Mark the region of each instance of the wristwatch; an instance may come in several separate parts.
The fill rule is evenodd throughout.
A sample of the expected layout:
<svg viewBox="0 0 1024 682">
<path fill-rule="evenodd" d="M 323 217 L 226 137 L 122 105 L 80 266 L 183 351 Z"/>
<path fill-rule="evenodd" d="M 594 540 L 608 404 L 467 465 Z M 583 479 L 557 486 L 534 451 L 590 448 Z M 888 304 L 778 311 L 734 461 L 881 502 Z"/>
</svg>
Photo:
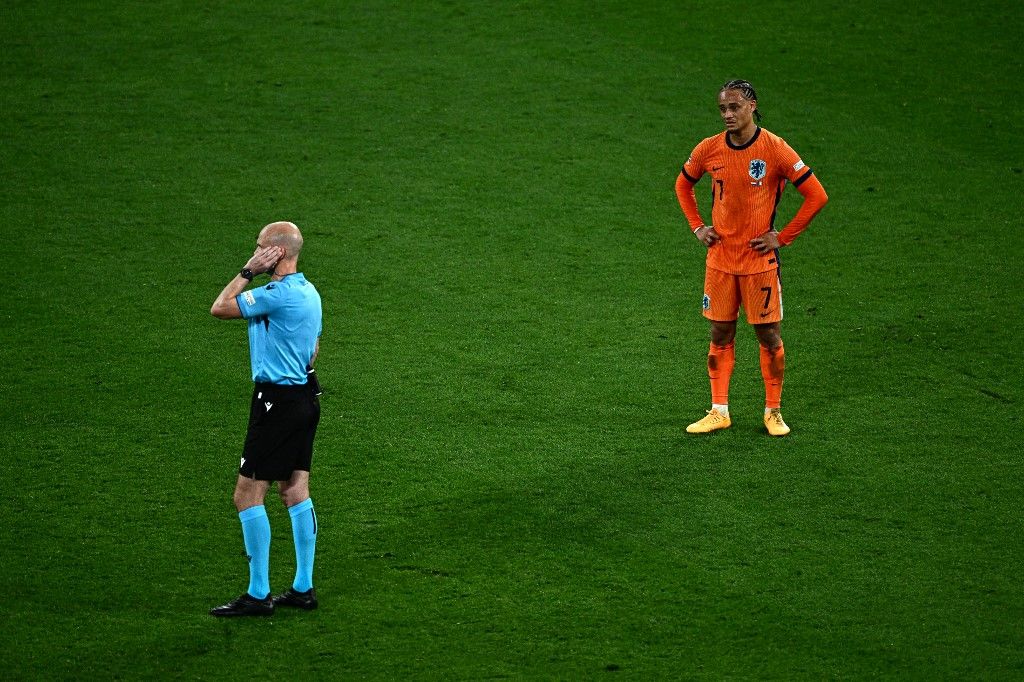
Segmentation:
<svg viewBox="0 0 1024 682">
<path fill-rule="evenodd" d="M 247 268 L 243 268 L 240 272 L 240 276 L 247 280 L 252 281 L 254 274 L 251 270 Z"/>
</svg>

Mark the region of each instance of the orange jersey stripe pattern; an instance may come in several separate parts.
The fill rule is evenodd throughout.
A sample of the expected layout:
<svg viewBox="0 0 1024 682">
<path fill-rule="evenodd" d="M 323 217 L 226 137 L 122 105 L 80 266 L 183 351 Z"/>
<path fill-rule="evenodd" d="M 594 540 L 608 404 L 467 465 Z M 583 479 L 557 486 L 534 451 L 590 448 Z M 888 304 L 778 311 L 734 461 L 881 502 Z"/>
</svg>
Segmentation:
<svg viewBox="0 0 1024 682">
<path fill-rule="evenodd" d="M 787 181 L 799 186 L 812 175 L 799 156 L 781 137 L 759 127 L 750 141 L 740 147 L 730 143 L 726 132 L 705 139 L 698 144 L 683 167 L 682 174 L 688 182 L 677 184 L 680 203 L 684 204 L 683 192 L 692 192 L 692 186 L 706 174 L 710 175 L 713 203 L 711 224 L 722 239 L 707 251 L 707 267 L 734 274 L 755 274 L 776 268 L 778 264 L 776 253 L 761 254 L 749 247 L 749 241 L 773 228 L 776 210 Z M 693 218 L 689 211 L 687 215 L 693 228 Z"/>
</svg>

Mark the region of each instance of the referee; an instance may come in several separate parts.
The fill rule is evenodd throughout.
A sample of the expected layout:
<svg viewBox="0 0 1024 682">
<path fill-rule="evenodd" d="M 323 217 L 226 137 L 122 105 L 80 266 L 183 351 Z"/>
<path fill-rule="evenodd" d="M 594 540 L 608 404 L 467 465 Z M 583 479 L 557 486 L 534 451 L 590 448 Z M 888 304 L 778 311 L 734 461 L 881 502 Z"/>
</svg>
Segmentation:
<svg viewBox="0 0 1024 682">
<path fill-rule="evenodd" d="M 251 616 L 272 614 L 277 606 L 315 609 L 318 605 L 312 579 L 318 521 L 308 491 L 314 437 L 320 417 L 319 389 L 312 367 L 318 352 L 322 323 L 321 299 L 315 287 L 296 268 L 303 241 L 300 231 L 292 222 L 274 222 L 261 229 L 254 254 L 214 301 L 210 313 L 220 319 L 247 319 L 252 373 L 254 385 L 248 428 L 233 498 L 240 518 L 249 567 L 249 587 L 239 598 L 210 610 L 213 616 Z M 296 556 L 296 575 L 290 589 L 271 598 L 269 582 L 269 552 L 271 533 L 264 501 L 272 481 L 277 481 L 280 497 L 290 513 Z M 245 291 L 255 275 L 270 273 L 271 283 Z"/>
</svg>

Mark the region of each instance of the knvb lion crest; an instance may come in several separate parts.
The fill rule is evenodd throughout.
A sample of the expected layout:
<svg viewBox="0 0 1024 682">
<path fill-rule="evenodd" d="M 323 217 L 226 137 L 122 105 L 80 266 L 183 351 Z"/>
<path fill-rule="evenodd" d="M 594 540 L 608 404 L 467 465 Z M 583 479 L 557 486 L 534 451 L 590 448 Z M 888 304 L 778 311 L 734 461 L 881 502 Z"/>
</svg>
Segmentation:
<svg viewBox="0 0 1024 682">
<path fill-rule="evenodd" d="M 766 175 L 767 165 L 765 161 L 760 159 L 754 159 L 750 161 L 748 171 L 749 175 L 756 181 L 762 180 Z"/>
</svg>

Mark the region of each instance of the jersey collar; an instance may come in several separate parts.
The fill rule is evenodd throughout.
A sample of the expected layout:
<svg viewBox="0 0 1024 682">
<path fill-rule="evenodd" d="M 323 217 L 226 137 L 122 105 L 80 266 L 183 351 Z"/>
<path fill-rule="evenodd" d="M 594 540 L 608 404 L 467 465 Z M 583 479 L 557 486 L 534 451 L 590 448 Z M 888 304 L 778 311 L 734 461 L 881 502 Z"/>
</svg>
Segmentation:
<svg viewBox="0 0 1024 682">
<path fill-rule="evenodd" d="M 751 146 L 758 139 L 761 132 L 761 127 L 757 125 L 754 135 L 747 142 L 742 145 L 736 145 L 731 142 L 728 132 L 725 133 L 725 140 L 728 147 L 734 150 L 742 150 Z"/>
</svg>

